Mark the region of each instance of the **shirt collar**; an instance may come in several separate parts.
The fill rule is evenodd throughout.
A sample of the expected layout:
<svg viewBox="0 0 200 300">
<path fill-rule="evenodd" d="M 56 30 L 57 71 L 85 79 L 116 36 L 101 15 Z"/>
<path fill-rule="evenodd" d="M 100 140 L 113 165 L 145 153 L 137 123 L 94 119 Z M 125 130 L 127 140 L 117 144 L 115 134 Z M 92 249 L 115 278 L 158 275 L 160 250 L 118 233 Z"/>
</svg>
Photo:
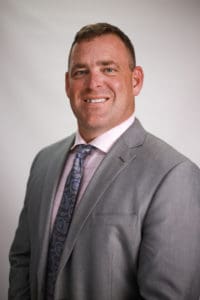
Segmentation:
<svg viewBox="0 0 200 300">
<path fill-rule="evenodd" d="M 112 128 L 106 132 L 92 140 L 90 143 L 92 145 L 98 149 L 105 153 L 107 153 L 118 138 L 132 125 L 135 119 L 135 114 L 132 114 L 129 118 L 120 124 Z M 81 137 L 80 133 L 77 130 L 76 134 L 75 141 L 71 149 L 75 148 L 77 145 L 82 144 L 86 144 L 85 140 Z"/>
</svg>

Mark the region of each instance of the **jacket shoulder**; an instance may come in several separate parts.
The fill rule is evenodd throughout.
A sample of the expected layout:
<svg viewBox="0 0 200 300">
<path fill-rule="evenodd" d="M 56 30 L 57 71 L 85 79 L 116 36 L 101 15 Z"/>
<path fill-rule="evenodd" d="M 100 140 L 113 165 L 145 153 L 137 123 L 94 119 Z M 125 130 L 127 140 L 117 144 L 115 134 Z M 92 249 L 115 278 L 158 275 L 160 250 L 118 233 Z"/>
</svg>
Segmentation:
<svg viewBox="0 0 200 300">
<path fill-rule="evenodd" d="M 52 160 L 56 159 L 60 156 L 62 156 L 68 152 L 72 145 L 74 141 L 75 135 L 73 134 L 69 136 L 68 137 L 49 145 L 43 148 L 38 152 L 33 161 L 31 170 L 32 168 L 33 170 L 34 166 L 39 164 L 44 166 L 45 168 L 45 165 L 49 164 L 50 160 Z"/>
<path fill-rule="evenodd" d="M 189 165 L 192 165 L 198 168 L 190 159 L 183 154 L 178 151 L 173 147 L 161 139 L 148 132 L 147 131 L 145 140 L 143 146 L 143 152 L 146 153 L 146 157 L 148 161 L 150 161 L 155 165 L 166 170 L 168 169 L 169 170 L 176 166 L 180 164 L 185 163 Z"/>
</svg>

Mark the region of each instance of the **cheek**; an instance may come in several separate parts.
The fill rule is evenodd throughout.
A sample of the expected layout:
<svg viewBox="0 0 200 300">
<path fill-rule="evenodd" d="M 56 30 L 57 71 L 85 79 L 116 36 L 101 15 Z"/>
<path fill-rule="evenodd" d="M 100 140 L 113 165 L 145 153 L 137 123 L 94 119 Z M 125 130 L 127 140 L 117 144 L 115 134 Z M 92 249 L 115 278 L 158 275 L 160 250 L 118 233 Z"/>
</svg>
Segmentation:
<svg viewBox="0 0 200 300">
<path fill-rule="evenodd" d="M 122 93 L 126 92 L 127 89 L 131 89 L 129 88 L 132 87 L 132 78 L 130 76 L 126 76 L 126 74 L 123 75 L 125 76 L 120 76 L 117 80 L 113 80 L 110 84 L 111 87 L 112 85 L 113 90 L 115 90 L 117 92 L 121 94 Z"/>
<path fill-rule="evenodd" d="M 82 82 L 77 81 L 73 81 L 72 83 L 71 81 L 70 87 L 68 91 L 68 94 L 69 98 L 74 98 L 75 96 L 80 94 L 82 90 L 83 86 Z"/>
<path fill-rule="evenodd" d="M 121 93 L 123 88 L 124 88 L 123 82 L 119 80 L 115 81 L 113 81 L 109 83 L 109 88 L 116 94 Z"/>
</svg>

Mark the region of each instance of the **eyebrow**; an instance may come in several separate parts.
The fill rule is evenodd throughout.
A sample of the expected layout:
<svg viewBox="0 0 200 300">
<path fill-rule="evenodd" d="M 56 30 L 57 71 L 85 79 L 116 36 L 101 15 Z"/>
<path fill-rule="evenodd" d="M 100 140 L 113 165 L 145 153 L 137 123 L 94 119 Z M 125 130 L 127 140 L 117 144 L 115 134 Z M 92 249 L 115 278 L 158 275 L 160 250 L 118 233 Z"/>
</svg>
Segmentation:
<svg viewBox="0 0 200 300">
<path fill-rule="evenodd" d="M 87 67 L 87 65 L 86 64 L 78 63 L 72 66 L 72 70 L 77 69 L 81 69 Z"/>
<path fill-rule="evenodd" d="M 114 65 L 118 68 L 120 68 L 118 64 L 115 61 L 111 60 L 99 60 L 101 61 L 97 61 L 96 65 L 99 66 L 107 66 Z M 80 69 L 87 68 L 87 64 L 82 63 L 78 63 L 74 65 L 73 65 L 71 70 L 72 72 L 77 69 Z"/>
<path fill-rule="evenodd" d="M 104 66 L 114 65 L 119 68 L 119 66 L 115 61 L 111 60 L 103 60 L 101 61 L 97 61 L 97 65 Z"/>
</svg>

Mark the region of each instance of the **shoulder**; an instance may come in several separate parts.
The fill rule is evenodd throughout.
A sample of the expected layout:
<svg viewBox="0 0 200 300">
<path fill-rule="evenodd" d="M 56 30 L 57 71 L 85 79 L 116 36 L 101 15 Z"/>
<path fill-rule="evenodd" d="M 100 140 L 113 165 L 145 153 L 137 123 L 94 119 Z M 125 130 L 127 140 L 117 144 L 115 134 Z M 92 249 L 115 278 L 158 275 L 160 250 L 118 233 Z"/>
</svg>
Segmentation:
<svg viewBox="0 0 200 300">
<path fill-rule="evenodd" d="M 40 150 L 39 154 L 43 154 L 44 153 L 46 155 L 58 152 L 63 150 L 64 149 L 71 147 L 72 143 L 74 142 L 75 134 L 73 134 L 69 136 L 52 144 L 49 145 Z"/>
<path fill-rule="evenodd" d="M 198 182 L 200 182 L 200 170 L 198 166 L 187 157 L 178 151 L 166 142 L 155 136 L 150 133 L 147 133 L 146 138 L 144 144 L 144 153 L 148 153 L 148 158 L 147 160 L 152 167 L 152 169 L 163 172 L 163 175 L 168 177 L 172 174 L 178 177 L 180 181 L 184 182 L 185 178 L 194 178 L 194 177 L 198 178 Z"/>
<path fill-rule="evenodd" d="M 75 135 L 73 134 L 69 136 L 68 137 L 49 145 L 43 148 L 38 152 L 33 161 L 31 170 L 32 168 L 33 170 L 34 166 L 41 165 L 39 166 L 44 165 L 42 166 L 48 165 L 50 161 L 55 160 L 62 156 L 65 156 L 68 152 L 72 145 L 74 141 Z"/>
<path fill-rule="evenodd" d="M 180 164 L 184 162 L 189 165 L 195 165 L 188 157 L 181 153 L 171 145 L 166 142 L 160 138 L 147 131 L 144 128 L 145 136 L 142 147 L 143 154 L 147 156 L 146 159 L 151 160 L 157 165 L 162 164 L 160 165 L 170 166 L 174 166 L 178 164 Z"/>
<path fill-rule="evenodd" d="M 136 119 L 133 125 L 127 132 L 124 140 L 128 145 L 130 147 L 136 147 L 136 149 L 138 168 L 140 167 L 145 174 L 151 173 L 153 177 L 158 178 L 156 177 L 162 178 L 169 172 L 175 168 L 182 170 L 186 168 L 196 170 L 195 172 L 199 173 L 199 168 L 187 157 L 178 151 L 172 146 L 167 143 L 144 129 L 140 122 Z"/>
<path fill-rule="evenodd" d="M 178 151 L 172 146 L 167 143 L 161 139 L 148 132 L 147 131 L 145 140 L 143 145 L 144 149 L 148 154 L 150 159 L 154 160 L 152 161 L 162 162 L 168 164 L 174 164 L 188 160 L 190 159 Z"/>
</svg>

